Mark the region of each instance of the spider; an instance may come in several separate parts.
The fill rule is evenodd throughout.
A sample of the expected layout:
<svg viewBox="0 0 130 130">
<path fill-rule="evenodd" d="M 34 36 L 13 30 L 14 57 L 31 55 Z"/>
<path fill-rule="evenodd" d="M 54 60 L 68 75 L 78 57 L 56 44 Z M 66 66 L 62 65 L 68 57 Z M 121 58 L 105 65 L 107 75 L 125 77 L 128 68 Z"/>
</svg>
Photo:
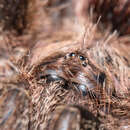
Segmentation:
<svg viewBox="0 0 130 130">
<path fill-rule="evenodd" d="M 80 91 L 80 93 L 84 96 L 85 96 L 92 91 L 93 91 L 99 87 L 96 86 L 103 86 L 104 82 L 106 81 L 107 77 L 104 71 L 100 69 L 97 65 L 90 60 L 85 54 L 80 52 L 81 51 L 77 51 L 68 53 L 64 56 L 58 57 L 57 60 L 51 63 L 51 62 L 42 63 L 38 68 L 40 68 L 40 72 L 39 76 L 38 76 L 40 80 L 46 78 L 48 83 L 57 81 L 61 81 L 66 82 L 64 83 L 68 85 L 66 86 L 71 86 L 71 88 L 76 88 L 76 90 Z"/>
</svg>

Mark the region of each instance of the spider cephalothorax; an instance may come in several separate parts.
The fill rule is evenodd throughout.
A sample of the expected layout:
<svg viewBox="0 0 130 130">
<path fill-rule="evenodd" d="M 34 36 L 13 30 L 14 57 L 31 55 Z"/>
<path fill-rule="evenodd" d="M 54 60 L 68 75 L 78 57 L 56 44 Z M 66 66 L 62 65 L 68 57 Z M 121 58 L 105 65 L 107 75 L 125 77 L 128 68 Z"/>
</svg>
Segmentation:
<svg viewBox="0 0 130 130">
<path fill-rule="evenodd" d="M 123 66 L 118 62 L 120 57 L 111 49 L 107 46 L 103 46 L 99 45 L 95 47 L 88 49 L 82 49 L 82 50 L 73 43 L 63 43 L 57 46 L 57 42 L 49 45 L 41 44 L 35 46 L 30 55 L 26 69 L 28 70 L 28 80 L 30 85 L 29 89 L 31 97 L 31 106 L 32 104 L 31 113 L 31 122 L 31 129 L 41 129 L 46 128 L 49 118 L 52 119 L 49 116 L 54 112 L 55 114 L 55 110 L 58 105 L 76 105 L 81 106 L 96 115 L 98 111 L 109 112 L 113 105 L 113 103 L 117 103 L 118 95 L 127 91 L 126 87 L 119 88 L 124 91 L 120 91 L 118 88 L 121 86 L 115 76 L 115 72 L 119 71 L 119 75 L 121 73 L 118 66 Z M 72 47 L 74 46 L 77 47 L 76 49 Z M 117 73 L 117 78 L 119 78 L 118 75 Z"/>
<path fill-rule="evenodd" d="M 47 124 L 49 116 L 47 116 L 51 114 L 51 112 L 55 111 L 56 106 L 60 104 L 68 104 L 81 105 L 89 110 L 93 111 L 97 110 L 98 106 L 103 110 L 104 104 L 108 103 L 109 95 L 111 91 L 107 92 L 107 87 L 109 88 L 108 82 L 112 82 L 108 79 L 110 78 L 106 71 L 102 69 L 100 69 L 100 66 L 91 59 L 89 55 L 85 52 L 81 52 L 80 50 L 72 51 L 66 53 L 62 53 L 54 54 L 41 61 L 39 64 L 35 66 L 31 74 L 32 80 L 33 81 L 30 87 L 31 88 L 32 98 L 32 103 L 34 107 L 32 111 L 38 111 L 32 115 L 32 127 L 38 128 L 40 125 L 41 120 L 44 120 L 44 124 L 42 124 L 41 128 L 46 127 L 46 122 Z M 39 118 L 42 117 L 39 123 L 37 123 L 37 118 Z M 38 126 L 35 126 L 35 122 L 37 125 Z M 31 81 L 31 79 L 28 80 Z"/>
<path fill-rule="evenodd" d="M 72 53 L 74 52 L 67 54 L 65 57 L 65 59 L 70 59 L 70 60 L 74 58 L 78 58 L 77 59 L 81 64 L 82 66 L 86 67 L 88 63 L 88 59 L 81 54 L 79 53 L 80 54 L 76 53 Z"/>
<path fill-rule="evenodd" d="M 81 53 L 81 51 L 74 51 L 76 52 L 71 52 L 64 55 L 55 56 L 58 57 L 56 60 L 52 60 L 48 58 L 48 61 L 46 61 L 46 60 L 36 67 L 37 68 L 36 75 L 38 82 L 41 83 L 43 79 L 48 79 L 46 80 L 49 84 L 51 82 L 58 81 L 62 80 L 65 84 L 65 86 L 67 86 L 70 88 L 78 90 L 84 96 L 86 96 L 86 94 L 93 91 L 93 93 L 95 93 L 102 89 L 103 89 L 103 85 L 106 83 L 109 78 L 104 70 L 101 70 L 99 66 L 91 60 L 90 59 L 85 53 Z M 51 61 L 53 62 L 48 62 Z"/>
</svg>

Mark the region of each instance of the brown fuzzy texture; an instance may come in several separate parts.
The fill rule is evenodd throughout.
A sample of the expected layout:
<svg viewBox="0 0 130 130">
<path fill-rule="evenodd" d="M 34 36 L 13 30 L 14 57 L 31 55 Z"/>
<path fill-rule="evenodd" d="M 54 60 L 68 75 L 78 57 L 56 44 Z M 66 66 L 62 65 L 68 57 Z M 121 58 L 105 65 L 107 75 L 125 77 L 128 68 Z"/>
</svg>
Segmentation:
<svg viewBox="0 0 130 130">
<path fill-rule="evenodd" d="M 119 35 L 123 35 L 130 34 L 130 23 L 129 19 L 130 15 L 130 1 L 128 0 L 82 0 L 80 1 L 75 1 L 76 3 L 76 13 L 79 17 L 79 18 L 87 20 L 89 15 L 93 22 L 96 23 L 98 21 L 99 17 L 101 17 L 100 22 L 101 20 L 101 24 L 99 24 L 99 27 L 103 32 L 104 28 L 108 28 L 111 27 L 111 31 L 117 30 L 119 34 Z"/>
<path fill-rule="evenodd" d="M 1 0 L 0 3 L 1 7 L 0 8 L 0 15 L 1 19 L 0 17 L 1 21 L 2 19 L 3 29 L 8 30 L 14 29 L 20 34 L 22 33 L 24 28 L 26 28 L 27 24 L 26 26 L 27 20 L 26 22 L 26 17 L 28 2 L 27 0 L 19 1 L 21 0 L 14 1 L 16 0 L 9 0 L 11 1 L 5 0 Z"/>
<path fill-rule="evenodd" d="M 17 129 L 22 130 L 27 130 L 29 127 L 29 98 L 27 90 L 26 92 L 25 84 L 19 82 L 15 82 L 15 84 L 13 80 L 13 82 L 3 81 L 5 82 L 0 81 L 0 114 L 0 128 L 6 130 L 13 130 Z"/>
<path fill-rule="evenodd" d="M 91 112 L 96 116 L 101 112 L 108 113 L 116 117 L 120 112 L 115 113 L 114 111 L 116 110 L 115 106 L 119 106 L 119 109 L 123 107 L 119 102 L 129 101 L 129 75 L 130 71 L 122 56 L 111 46 L 108 46 L 109 42 L 118 42 L 115 35 L 110 35 L 107 39 L 103 40 L 103 38 L 98 41 L 98 45 L 93 47 L 89 49 L 85 48 L 81 51 L 81 45 L 79 43 L 75 43 L 75 48 L 72 47 L 73 43 L 65 43 L 57 45 L 54 43 L 48 45 L 40 44 L 36 45 L 32 51 L 28 60 L 27 65 L 25 69 L 24 75 L 27 75 L 30 85 L 29 89 L 32 100 L 31 105 L 32 103 L 31 125 L 31 129 L 41 129 L 46 128 L 49 120 L 49 115 L 54 111 L 56 107 L 60 104 L 76 105 L 81 106 Z M 72 82 L 82 83 L 83 82 L 77 79 L 79 72 L 84 74 L 88 78 L 92 80 L 90 84 L 86 84 L 91 87 L 91 83 L 95 86 L 90 93 L 84 97 L 82 96 L 82 92 L 76 91 L 78 90 L 77 86 L 73 85 Z M 72 52 L 82 55 L 88 59 L 88 65 L 84 68 L 79 60 L 76 58 L 65 59 L 64 56 L 68 53 Z M 48 82 L 48 70 L 53 70 L 57 72 L 56 76 L 64 78 L 64 80 Z M 94 75 L 98 75 L 102 72 L 104 72 L 106 76 L 103 86 L 98 83 L 99 81 L 92 76 Z M 93 39 L 87 39 L 86 43 L 89 42 L 94 42 Z M 111 115 L 107 120 L 100 121 L 103 123 L 107 121 L 109 118 L 112 119 Z M 116 127 L 115 123 L 117 123 L 115 118 L 115 122 L 112 127 Z M 43 51 L 43 53 L 39 53 L 39 49 Z M 130 109 L 128 105 L 126 112 Z M 49 51 L 45 56 L 44 52 Z M 92 35 L 90 31 L 87 35 Z M 130 115 L 127 115 L 126 119 L 128 119 Z M 122 116 L 123 119 L 125 112 Z M 101 120 L 103 118 L 101 115 Z M 53 51 L 50 49 L 53 48 Z M 128 99 L 126 98 L 128 95 Z"/>
<path fill-rule="evenodd" d="M 75 16 L 68 1 L 55 0 L 48 1 L 30 0 L 26 6 L 27 10 L 22 5 L 14 3 L 14 7 L 21 6 L 18 10 L 22 10 L 21 13 L 20 18 L 16 19 L 9 18 L 6 22 L 5 18 L 1 27 L 5 27 L 8 22 L 12 23 L 10 26 L 12 31 L 7 27 L 6 31 L 2 30 L 0 38 L 0 61 L 1 59 L 0 68 L 0 129 L 11 130 L 21 129 L 24 130 L 60 130 L 61 127 L 66 127 L 67 130 L 73 130 L 78 129 L 82 130 L 91 129 L 102 129 L 115 130 L 129 128 L 130 110 L 130 70 L 129 45 L 130 41 L 128 36 L 118 37 L 116 33 L 109 33 L 109 30 L 104 30 L 102 34 L 101 30 L 97 27 L 100 23 L 94 24 L 89 16 L 88 20 L 85 23 L 84 31 L 82 25 L 78 24 L 84 22 L 79 18 L 79 23 L 75 25 L 73 20 L 80 17 L 79 15 L 82 11 L 82 6 Z M 7 16 L 13 8 L 6 8 L 3 0 L 1 2 L 7 12 Z M 16 15 L 13 11 L 12 16 L 18 16 L 16 8 Z M 26 22 L 26 26 L 20 24 L 25 20 Z M 99 5 L 100 8 L 104 2 L 106 1 L 102 1 Z M 68 17 L 67 9 L 71 13 Z M 77 8 L 78 0 L 74 7 Z M 111 12 L 114 17 L 116 12 Z M 86 15 L 81 17 L 86 20 Z M 108 8 L 106 12 L 110 11 L 109 5 Z M 90 5 L 95 4 L 95 0 Z M 98 10 L 97 12 L 96 20 L 98 17 Z M 11 7 L 13 4 L 13 0 L 11 2 Z M 123 20 L 120 25 L 125 22 Z M 101 22 L 102 28 L 104 25 Z M 123 35 L 127 33 L 124 31 Z M 17 1 L 19 4 L 21 1 Z M 109 0 L 105 4 L 110 2 Z M 108 18 L 108 23 L 110 22 Z M 116 24 L 112 22 L 113 25 Z"/>
</svg>

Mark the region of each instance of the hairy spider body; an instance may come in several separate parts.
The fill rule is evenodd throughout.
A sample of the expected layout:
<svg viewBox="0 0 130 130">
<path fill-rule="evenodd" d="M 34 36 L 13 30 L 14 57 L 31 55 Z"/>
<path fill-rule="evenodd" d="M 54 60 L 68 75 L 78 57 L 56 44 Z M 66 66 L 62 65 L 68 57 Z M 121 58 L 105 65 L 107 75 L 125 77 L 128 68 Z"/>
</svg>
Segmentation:
<svg viewBox="0 0 130 130">
<path fill-rule="evenodd" d="M 69 87 L 74 89 L 75 88 L 81 92 L 84 96 L 91 91 L 95 91 L 104 87 L 107 88 L 108 86 L 106 87 L 102 85 L 105 84 L 107 85 L 110 80 L 109 75 L 103 70 L 94 63 L 89 59 L 83 53 L 76 51 L 77 52 L 68 53 L 64 56 L 59 58 L 56 62 L 54 62 L 44 65 L 44 63 L 41 63 L 37 70 L 39 75 L 37 80 L 41 80 L 43 78 L 47 78 L 47 81 L 51 81 L 49 82 L 61 80 L 65 82 Z"/>
<path fill-rule="evenodd" d="M 75 49 L 64 51 L 65 47 L 62 52 L 62 48 L 60 48 L 60 52 L 57 46 L 52 47 L 57 49 L 48 50 L 48 54 L 43 55 L 44 53 L 44 48 L 46 51 L 46 46 L 43 45 L 43 53 L 39 54 L 39 49 L 42 49 L 42 45 L 41 44 L 39 48 L 37 45 L 30 55 L 31 59 L 28 63 L 26 69 L 30 71 L 28 71 L 28 79 L 30 86 L 31 103 L 32 107 L 31 108 L 30 123 L 31 129 L 46 129 L 48 125 L 49 121 L 53 115 L 52 112 L 56 113 L 55 112 L 56 107 L 60 105 L 77 105 L 83 107 L 91 112 L 95 115 L 97 115 L 98 111 L 102 111 L 107 113 L 110 111 L 112 103 L 118 101 L 118 99 L 121 95 L 125 95 L 127 92 L 127 87 L 121 87 L 117 78 L 119 78 L 121 71 L 119 66 L 122 66 L 123 62 L 118 54 L 108 46 L 104 46 L 100 45 L 94 47 L 90 49 L 84 49 L 83 51 L 79 49 Z M 40 57 L 36 63 L 34 59 Z M 66 43 L 69 48 L 71 46 Z M 119 74 L 116 73 L 118 70 Z M 40 59 L 41 54 L 42 58 Z M 120 92 L 119 87 L 121 90 Z M 87 114 L 86 117 L 87 119 Z M 52 128 L 47 128 L 50 129 Z"/>
<path fill-rule="evenodd" d="M 105 70 L 100 69 L 100 67 L 90 59 L 90 57 L 85 53 L 81 53 L 81 51 L 75 51 L 73 52 L 67 53 L 63 55 L 64 54 L 59 54 L 54 57 L 51 60 L 51 57 L 46 60 L 44 60 L 34 67 L 33 71 L 31 72 L 31 76 L 32 80 L 30 79 L 29 79 L 32 98 L 32 104 L 33 106 L 31 119 L 31 129 L 35 128 L 36 129 L 43 129 L 48 124 L 49 116 L 48 118 L 49 112 L 51 115 L 51 112 L 55 110 L 56 106 L 59 104 L 71 104 L 80 105 L 84 106 L 88 108 L 92 111 L 97 107 L 97 109 L 100 103 L 101 109 L 104 105 L 102 107 L 103 102 L 107 102 L 108 104 L 110 97 L 105 95 L 110 95 L 110 91 L 108 94 L 106 91 L 108 83 L 109 85 L 111 84 L 107 82 L 112 82 L 109 76 Z M 92 104 L 91 101 L 94 102 L 92 101 L 96 102 Z M 108 101 L 102 101 L 104 100 L 102 99 L 106 100 Z M 43 123 L 41 125 L 41 122 L 45 122 Z M 39 123 L 38 119 L 40 119 Z M 39 118 L 42 117 L 41 119 Z"/>
<path fill-rule="evenodd" d="M 119 45 L 119 42 L 125 43 L 128 39 L 120 41 L 120 37 L 116 37 L 115 33 L 108 36 L 108 31 L 105 27 L 101 32 L 95 27 L 100 24 L 100 20 L 97 22 L 98 16 L 103 13 L 101 20 L 108 20 L 107 23 L 112 23 L 112 31 L 117 29 L 120 35 L 126 34 L 130 31 L 125 29 L 128 25 L 128 15 L 125 13 L 125 19 L 114 21 L 119 15 L 114 11 L 116 7 L 112 8 L 114 12 L 111 13 L 111 7 L 106 13 L 102 12 L 102 6 L 108 3 L 114 3 L 109 0 L 105 4 L 105 0 L 99 0 L 101 5 L 95 7 L 94 12 L 96 15 L 93 20 L 99 24 L 93 25 L 92 21 L 87 16 L 87 21 L 85 29 L 84 38 L 83 42 L 77 41 L 77 37 L 84 31 L 82 29 L 78 32 L 79 27 L 76 26 L 76 32 L 71 27 L 68 27 L 68 17 L 63 24 L 63 29 L 60 25 L 53 28 L 55 24 L 55 18 L 60 14 L 59 11 L 66 12 L 65 10 L 66 4 L 64 7 L 60 6 L 59 10 L 54 10 L 54 15 L 53 12 L 53 8 L 49 10 L 43 7 L 49 1 L 25 0 L 22 1 L 18 0 L 11 0 L 11 4 L 8 0 L 2 0 L 0 10 L 2 11 L 1 16 L 5 19 L 1 23 L 3 29 L 7 29 L 7 34 L 3 34 L 9 37 L 9 41 L 7 37 L 7 43 L 13 47 L 9 49 L 11 53 L 13 49 L 18 46 L 23 46 L 28 48 L 29 50 L 28 54 L 24 57 L 25 62 L 22 62 L 20 68 L 16 68 L 16 73 L 6 74 L 2 71 L 13 65 L 9 63 L 2 64 L 0 73 L 5 76 L 4 81 L 2 78 L 2 87 L 0 84 L 0 129 L 11 130 L 17 129 L 40 130 L 73 130 L 99 129 L 99 128 L 99 119 L 104 126 L 100 128 L 101 129 L 107 129 L 116 125 L 121 126 L 121 123 L 126 119 L 124 124 L 119 129 L 128 127 L 128 119 L 130 119 L 129 109 L 130 111 L 129 98 L 130 96 L 127 96 L 130 84 L 129 61 L 129 56 L 126 54 L 124 58 L 128 65 L 126 66 L 120 53 L 117 53 L 115 48 L 111 47 L 109 43 Z M 114 22 L 109 19 L 107 13 L 112 14 Z M 127 14 L 128 6 L 124 6 L 124 11 L 122 10 L 120 14 L 125 11 Z M 50 19 L 52 14 L 54 18 L 54 23 Z M 6 43 L 1 40 L 2 39 L 6 42 L 6 39 L 0 38 L 2 44 Z M 96 5 L 94 0 L 87 9 L 92 5 Z M 95 11 L 99 9 L 99 13 L 95 13 Z M 56 22 L 62 21 L 63 20 L 57 19 Z M 10 72 L 15 71 L 11 67 Z M 111 114 L 113 118 L 106 115 Z M 69 25 L 75 22 L 72 20 Z M 21 57 L 19 58 L 15 57 L 14 59 L 21 59 Z M 116 118 L 117 122 L 112 120 Z M 59 1 L 60 0 L 54 0 L 54 2 Z M 116 22 L 118 26 L 114 26 Z M 15 34 L 19 34 L 18 38 Z M 75 39 L 77 43 L 73 43 Z M 7 68 L 3 66 L 7 64 Z M 9 77 L 9 81 L 5 80 Z M 13 82 L 11 87 L 9 84 Z M 81 6 L 81 13 L 83 8 Z M 127 25 L 124 24 L 126 20 Z"/>
</svg>

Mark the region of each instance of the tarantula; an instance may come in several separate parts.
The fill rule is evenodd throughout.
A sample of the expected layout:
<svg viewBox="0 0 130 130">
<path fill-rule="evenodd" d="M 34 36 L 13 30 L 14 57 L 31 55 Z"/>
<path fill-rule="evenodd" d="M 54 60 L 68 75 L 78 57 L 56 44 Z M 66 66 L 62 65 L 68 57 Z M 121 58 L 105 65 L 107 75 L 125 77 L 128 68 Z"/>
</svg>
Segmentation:
<svg viewBox="0 0 130 130">
<path fill-rule="evenodd" d="M 108 78 L 106 75 L 105 71 L 102 70 L 92 62 L 86 54 L 86 53 L 79 51 L 73 51 L 75 52 L 65 53 L 53 54 L 53 57 L 47 57 L 47 59 L 42 60 L 39 64 L 34 67 L 31 73 L 31 77 L 29 79 L 29 83 L 31 80 L 31 86 L 32 102 L 34 105 L 34 107 L 32 111 L 39 112 L 39 117 L 43 117 L 44 123 L 43 122 L 44 126 L 42 123 L 40 128 L 40 123 L 37 123 L 36 115 L 34 114 L 32 120 L 32 125 L 31 129 L 35 128 L 36 129 L 40 129 L 38 128 L 45 129 L 51 129 L 49 124 L 54 121 L 56 123 L 55 118 L 51 120 L 51 115 L 55 114 L 55 110 L 57 105 L 66 103 L 69 105 L 79 105 L 81 104 L 79 103 L 84 101 L 83 105 L 84 104 L 88 103 L 86 102 L 88 97 L 93 100 L 94 98 L 95 102 L 102 97 L 100 93 L 104 93 L 104 87 L 103 89 L 104 83 L 108 83 Z M 66 121 L 65 120 L 61 120 L 61 126 L 60 124 L 56 124 L 53 126 L 57 125 L 57 127 L 61 127 Z M 68 110 L 68 115 L 64 115 L 69 117 L 69 111 L 71 114 L 71 110 L 69 108 L 65 108 Z M 71 124 L 66 124 L 66 127 L 71 127 Z M 75 111 L 81 111 L 83 110 L 79 110 L 75 107 L 73 108 L 78 110 Z M 70 121 L 73 117 L 74 116 L 70 116 Z M 61 116 L 56 120 L 60 120 Z M 37 86 L 34 86 L 36 82 Z M 43 102 L 41 105 L 41 100 Z M 45 125 L 46 121 L 47 125 Z M 39 104 L 38 102 L 39 99 Z M 76 102 L 77 99 L 77 104 Z M 47 113 L 48 115 L 45 114 Z M 37 124 L 36 126 L 35 123 Z"/>
<path fill-rule="evenodd" d="M 77 51 L 75 52 L 67 53 L 65 56 L 57 59 L 56 64 L 54 63 L 55 61 L 51 63 L 49 61 L 49 65 L 48 63 L 42 63 L 38 68 L 41 70 L 38 70 L 38 75 L 39 75 L 37 80 L 44 78 L 47 78 L 47 82 L 57 81 L 58 80 L 62 80 L 66 83 L 68 84 L 65 84 L 71 87 L 71 88 L 75 88 L 81 92 L 83 96 L 86 96 L 86 94 L 94 90 L 95 89 L 97 89 L 96 86 L 103 86 L 104 82 L 108 82 L 108 78 L 105 73 L 106 72 L 102 70 L 96 65 L 88 58 L 84 54 L 79 51 Z"/>
<path fill-rule="evenodd" d="M 112 109 L 113 104 L 119 105 L 118 102 L 121 96 L 128 92 L 127 87 L 122 85 L 126 84 L 127 77 L 126 77 L 123 69 L 126 67 L 122 60 L 122 57 L 110 46 L 103 44 L 107 41 L 101 41 L 100 44 L 96 45 L 88 50 L 86 47 L 81 47 L 81 44 L 77 42 L 75 43 L 70 42 L 52 43 L 45 44 L 40 42 L 34 46 L 30 52 L 29 56 L 24 56 L 25 64 L 23 77 L 27 79 L 29 83 L 29 91 L 31 99 L 30 118 L 30 129 L 43 129 L 47 130 L 47 126 L 50 130 L 50 122 L 57 122 L 51 117 L 55 116 L 55 111 L 56 113 L 57 106 L 62 105 L 67 106 L 74 105 L 82 107 L 91 112 L 96 116 L 97 116 L 100 111 L 107 113 Z M 122 73 L 125 79 L 126 80 L 122 79 Z M 63 118 L 59 114 L 59 119 Z M 67 111 L 71 112 L 67 107 Z M 89 116 L 85 115 L 85 119 Z M 63 125 L 66 120 L 63 120 Z"/>
<path fill-rule="evenodd" d="M 43 17 L 44 12 L 40 13 L 43 8 L 43 4 L 37 3 L 35 0 L 30 2 L 25 0 L 20 9 L 23 10 L 19 18 L 17 19 L 13 19 L 8 15 L 11 14 L 14 16 L 19 16 L 19 9 L 15 9 L 11 7 L 19 7 L 20 0 L 15 2 L 12 0 L 11 6 L 6 8 L 6 3 L 10 3 L 2 1 L 2 14 L 3 14 L 7 8 L 7 12 L 3 17 L 8 16 L 3 22 L 4 26 L 11 22 L 12 24 L 4 28 L 15 29 L 21 37 L 21 35 L 28 32 L 31 38 L 22 37 L 23 41 L 19 41 L 21 45 L 24 40 L 26 45 L 30 43 L 30 53 L 24 57 L 25 64 L 21 59 L 23 66 L 22 65 L 17 70 L 17 76 L 9 76 L 12 80 L 8 82 L 4 80 L 0 86 L 0 105 L 2 109 L 0 111 L 0 129 L 8 129 L 43 130 L 75 130 L 98 129 L 99 120 L 106 126 L 100 129 L 105 129 L 109 123 L 108 127 L 115 124 L 121 126 L 120 122 L 114 122 L 112 118 L 107 117 L 106 113 L 110 114 L 117 119 L 124 121 L 124 116 L 127 122 L 122 125 L 125 129 L 128 125 L 127 119 L 130 119 L 129 110 L 129 95 L 127 99 L 126 93 L 128 93 L 129 85 L 129 77 L 126 72 L 130 69 L 124 64 L 120 53 L 116 53 L 116 49 L 112 49 L 109 45 L 106 45 L 112 36 L 116 37 L 115 35 L 111 34 L 110 37 L 104 35 L 106 29 L 103 29 L 103 35 L 99 36 L 100 34 L 94 28 L 92 23 L 88 23 L 87 38 L 86 42 L 81 44 L 78 42 L 73 44 L 73 41 L 76 37 L 69 43 L 67 42 L 65 37 L 59 39 L 59 43 L 57 36 L 62 37 L 60 34 L 62 31 L 61 27 L 58 33 L 54 30 L 59 35 L 51 34 L 52 30 L 48 26 L 48 20 L 45 22 L 42 21 L 47 17 Z M 124 20 L 117 22 L 119 26 L 119 31 L 121 30 L 120 25 L 124 24 Z M 117 37 L 116 44 L 120 42 Z M 36 44 L 33 49 L 31 48 L 34 44 L 35 42 Z M 105 115 L 100 119 L 102 113 Z M 116 42 L 111 40 L 113 45 Z M 17 6 L 12 6 L 14 2 Z M 45 34 L 49 32 L 49 37 Z M 91 47 L 88 49 L 89 42 Z M 47 39 L 52 41 L 48 43 Z M 127 26 L 123 25 L 123 29 Z M 66 35 L 66 31 L 62 33 Z M 61 43 L 61 39 L 65 41 Z M 86 43 L 86 47 L 82 45 Z M 127 57 L 123 58 L 127 61 Z M 127 31 L 121 33 L 125 34 Z M 115 26 L 113 28 L 115 31 Z M 119 97 L 123 95 L 124 97 Z"/>
</svg>

